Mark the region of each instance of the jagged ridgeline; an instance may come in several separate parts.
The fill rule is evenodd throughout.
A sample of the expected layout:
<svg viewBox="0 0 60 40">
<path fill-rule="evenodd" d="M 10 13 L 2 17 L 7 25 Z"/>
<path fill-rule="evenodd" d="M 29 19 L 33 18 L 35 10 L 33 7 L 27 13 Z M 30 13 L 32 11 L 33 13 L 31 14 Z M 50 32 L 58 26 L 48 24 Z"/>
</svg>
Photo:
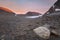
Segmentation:
<svg viewBox="0 0 60 40">
<path fill-rule="evenodd" d="M 52 13 L 56 11 L 56 9 L 60 9 L 60 0 L 58 0 L 53 4 L 55 5 L 51 5 L 53 6 L 45 13 L 49 14 L 47 13 Z"/>
<path fill-rule="evenodd" d="M 50 25 L 50 29 L 52 29 L 50 30 L 51 31 L 51 34 L 49 40 L 60 40 L 60 0 L 57 0 L 57 2 L 44 14 L 42 18 L 42 23 L 44 23 L 44 24 L 49 24 Z M 53 34 L 56 35 L 53 37 Z M 56 37 L 54 38 L 54 37 Z M 58 35 L 58 36 L 57 36 Z M 52 38 L 52 39 L 51 39 Z"/>
</svg>

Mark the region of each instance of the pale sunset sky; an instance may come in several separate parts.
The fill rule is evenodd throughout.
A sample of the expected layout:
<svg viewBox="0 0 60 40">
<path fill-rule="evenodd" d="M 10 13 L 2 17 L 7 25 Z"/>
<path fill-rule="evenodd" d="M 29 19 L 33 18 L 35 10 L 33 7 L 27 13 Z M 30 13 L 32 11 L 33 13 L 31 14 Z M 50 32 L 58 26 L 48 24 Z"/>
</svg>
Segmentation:
<svg viewBox="0 0 60 40">
<path fill-rule="evenodd" d="M 29 11 L 42 13 L 42 14 L 46 12 L 57 0 L 0 0 L 0 7 L 5 7 L 11 10 L 17 14 L 24 14 Z"/>
</svg>

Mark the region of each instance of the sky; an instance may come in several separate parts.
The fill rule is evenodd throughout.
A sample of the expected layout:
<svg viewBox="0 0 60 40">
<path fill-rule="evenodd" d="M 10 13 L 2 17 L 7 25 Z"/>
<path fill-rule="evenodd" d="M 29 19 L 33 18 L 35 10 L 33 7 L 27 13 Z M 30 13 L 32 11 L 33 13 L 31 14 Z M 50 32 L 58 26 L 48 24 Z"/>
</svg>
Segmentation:
<svg viewBox="0 0 60 40">
<path fill-rule="evenodd" d="M 24 14 L 30 11 L 34 12 L 38 12 L 43 14 L 57 1 L 55 0 L 0 0 L 0 7 L 5 7 L 11 10 L 17 14 Z"/>
</svg>

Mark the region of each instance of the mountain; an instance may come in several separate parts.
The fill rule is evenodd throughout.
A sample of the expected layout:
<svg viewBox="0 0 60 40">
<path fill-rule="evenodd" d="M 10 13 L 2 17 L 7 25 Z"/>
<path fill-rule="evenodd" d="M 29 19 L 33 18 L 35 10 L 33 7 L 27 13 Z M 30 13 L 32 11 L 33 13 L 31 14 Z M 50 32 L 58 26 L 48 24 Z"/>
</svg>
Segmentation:
<svg viewBox="0 0 60 40">
<path fill-rule="evenodd" d="M 0 8 L 0 15 L 15 15 L 15 13 L 7 8 L 1 7 Z"/>
<path fill-rule="evenodd" d="M 51 25 L 51 29 L 52 33 L 53 33 L 60 36 L 60 29 L 59 31 L 60 27 L 60 3 L 59 5 L 60 1 L 60 0 L 57 0 L 53 6 L 44 14 L 42 18 L 42 22 L 45 24 L 47 24 Z"/>
<path fill-rule="evenodd" d="M 54 3 L 55 4 L 51 6 L 49 10 L 45 13 L 45 15 L 50 14 L 54 12 L 59 12 L 60 10 L 60 0 L 58 0 Z"/>
<path fill-rule="evenodd" d="M 36 12 L 27 12 L 26 15 L 29 16 L 33 16 L 42 15 L 40 13 Z"/>
<path fill-rule="evenodd" d="M 52 40 L 59 40 L 60 38 L 60 10 L 55 11 L 57 10 L 55 9 L 60 9 L 60 3 L 59 5 L 60 1 L 60 0 L 59 0 L 46 12 L 42 17 L 41 24 L 46 24 L 50 25 L 51 35 L 49 39 Z M 54 7 L 54 5 L 55 5 L 55 6 Z M 58 37 L 57 38 L 57 36 L 58 36 Z M 54 37 L 55 37 L 55 38 L 54 39 Z"/>
<path fill-rule="evenodd" d="M 60 8 L 60 0 L 57 0 L 54 5 L 55 5 L 55 8 Z"/>
</svg>

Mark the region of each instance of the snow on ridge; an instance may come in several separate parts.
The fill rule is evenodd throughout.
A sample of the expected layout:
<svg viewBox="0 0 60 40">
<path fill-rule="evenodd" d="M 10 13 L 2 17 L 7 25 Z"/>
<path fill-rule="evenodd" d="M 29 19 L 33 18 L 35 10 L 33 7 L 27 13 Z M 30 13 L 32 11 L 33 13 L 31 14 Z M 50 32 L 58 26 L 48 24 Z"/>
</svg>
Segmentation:
<svg viewBox="0 0 60 40">
<path fill-rule="evenodd" d="M 42 16 L 43 15 L 39 15 L 35 16 L 27 16 L 24 18 L 37 18 Z"/>
</svg>

